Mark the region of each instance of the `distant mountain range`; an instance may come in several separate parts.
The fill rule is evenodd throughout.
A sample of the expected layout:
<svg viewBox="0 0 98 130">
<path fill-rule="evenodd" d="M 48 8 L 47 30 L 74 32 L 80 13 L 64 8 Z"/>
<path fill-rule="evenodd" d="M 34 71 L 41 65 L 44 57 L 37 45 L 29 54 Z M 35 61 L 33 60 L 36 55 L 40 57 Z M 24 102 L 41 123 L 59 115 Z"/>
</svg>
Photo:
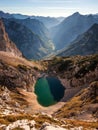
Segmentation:
<svg viewBox="0 0 98 130">
<path fill-rule="evenodd" d="M 14 18 L 13 17 L 12 15 L 8 13 L 4 13 L 3 11 L 0 11 L 0 18 L 8 18 L 6 19 L 10 18 Z"/>
<path fill-rule="evenodd" d="M 54 17 L 49 17 L 37 16 L 33 16 L 30 18 L 36 19 L 44 23 L 45 26 L 50 29 L 50 28 L 59 24 L 60 24 L 60 21 L 61 23 L 64 19 L 64 17 L 56 17 L 58 18 Z"/>
<path fill-rule="evenodd" d="M 70 45 L 60 53 L 57 55 L 61 56 L 65 56 L 78 55 L 86 55 L 98 53 L 98 24 L 94 24 L 88 31 L 82 34 L 75 39 L 77 40 L 75 40 L 70 44 L 72 45 Z"/>
<path fill-rule="evenodd" d="M 64 56 L 69 55 L 85 55 L 97 53 L 97 40 L 94 35 L 94 33 L 98 33 L 93 31 L 96 29 L 97 31 L 98 18 L 98 14 L 92 15 L 82 15 L 77 12 L 70 16 L 64 19 L 63 17 L 53 18 L 55 17 L 53 17 L 31 16 L 19 14 L 11 14 L 0 11 L 0 17 L 3 18 L 4 26 L 5 24 L 5 29 L 8 34 L 10 39 L 15 43 L 18 48 L 23 54 L 26 58 L 31 59 L 42 59 L 43 57 L 47 57 L 48 54 L 49 56 L 50 57 L 55 55 L 60 55 Z M 91 30 L 94 32 L 89 34 L 89 30 Z M 89 36 L 89 43 L 87 40 Z M 81 46 L 82 48 L 84 50 L 81 50 Z M 95 28 L 94 30 L 92 29 Z M 96 49 L 95 47 L 96 45 Z"/>
<path fill-rule="evenodd" d="M 65 17 L 56 17 L 58 18 L 54 17 L 50 17 L 38 16 L 34 16 L 33 14 L 33 16 L 18 14 L 14 14 L 6 13 L 2 11 L 0 11 L 0 17 L 3 18 L 1 17 L 9 19 L 8 18 L 22 19 L 26 19 L 28 18 L 32 19 L 36 19 L 42 22 L 43 22 L 44 25 L 48 28 L 52 27 L 58 24 L 65 19 L 63 18 Z"/>
<path fill-rule="evenodd" d="M 62 49 L 67 46 L 81 34 L 88 30 L 94 23 L 98 23 L 98 15 L 82 15 L 77 12 L 72 15 L 66 18 L 65 19 L 65 20 L 58 25 L 52 28 L 51 31 L 51 36 L 55 45 L 57 50 Z"/>
</svg>

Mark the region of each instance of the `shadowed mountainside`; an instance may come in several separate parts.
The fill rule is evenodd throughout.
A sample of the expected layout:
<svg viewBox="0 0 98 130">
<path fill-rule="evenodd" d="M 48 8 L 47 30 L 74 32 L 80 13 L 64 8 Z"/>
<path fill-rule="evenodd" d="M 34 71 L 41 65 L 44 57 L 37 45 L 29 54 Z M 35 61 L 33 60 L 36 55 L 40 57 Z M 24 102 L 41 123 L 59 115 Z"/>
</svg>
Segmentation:
<svg viewBox="0 0 98 130">
<path fill-rule="evenodd" d="M 82 15 L 77 12 L 72 15 L 66 18 L 61 23 L 55 27 L 52 28 L 51 33 L 52 38 L 54 43 L 56 47 L 56 49 L 62 49 L 66 46 L 70 44 L 71 42 L 77 38 L 77 36 L 78 36 L 88 30 L 94 23 L 98 23 L 98 18 L 97 14 L 96 17 L 92 15 Z"/>
<path fill-rule="evenodd" d="M 76 40 L 74 40 L 66 49 L 62 49 L 64 50 L 57 55 L 61 56 L 65 56 L 78 55 L 88 55 L 98 53 L 98 24 L 94 24 L 89 30 L 76 38 Z"/>
<path fill-rule="evenodd" d="M 7 34 L 8 32 L 9 37 L 16 45 L 26 58 L 31 59 L 39 59 L 43 57 L 52 51 L 52 47 L 50 42 L 50 44 L 47 44 L 45 40 L 44 42 L 38 35 L 34 33 L 29 29 L 25 26 L 17 22 L 17 20 L 13 19 L 15 20 L 11 19 L 3 19 L 3 20 L 5 27 Z"/>
<path fill-rule="evenodd" d="M 15 21 L 25 26 L 35 34 L 39 36 L 41 40 L 45 43 L 44 46 L 46 49 L 49 48 L 50 48 L 51 51 L 55 49 L 53 48 L 55 48 L 49 35 L 49 31 L 45 26 L 43 23 L 36 19 L 26 18 L 28 19 L 19 20 L 18 18 L 17 20 L 15 19 L 12 20 Z"/>
<path fill-rule="evenodd" d="M 6 32 L 5 33 L 5 28 L 2 20 L 0 18 L 0 51 L 10 52 L 13 56 L 14 55 L 22 57 L 22 53 L 18 50 L 16 46 L 9 38 Z"/>
</svg>

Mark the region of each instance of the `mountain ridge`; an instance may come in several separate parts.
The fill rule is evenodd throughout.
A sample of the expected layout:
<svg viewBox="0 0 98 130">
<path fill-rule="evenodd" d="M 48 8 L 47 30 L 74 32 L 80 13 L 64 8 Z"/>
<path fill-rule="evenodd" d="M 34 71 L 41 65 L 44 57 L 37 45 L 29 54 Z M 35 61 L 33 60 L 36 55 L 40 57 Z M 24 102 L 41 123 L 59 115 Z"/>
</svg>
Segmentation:
<svg viewBox="0 0 98 130">
<path fill-rule="evenodd" d="M 98 30 L 97 32 L 98 28 L 98 23 L 97 25 L 96 23 L 92 25 L 90 29 L 89 29 L 84 33 L 77 37 L 67 48 L 58 54 L 59 56 L 63 56 L 78 55 L 88 55 L 98 53 L 98 37 L 97 39 L 98 35 Z"/>
<path fill-rule="evenodd" d="M 67 46 L 81 34 L 88 30 L 94 23 L 98 23 L 98 17 L 94 17 L 93 15 L 82 15 L 78 13 L 75 13 L 70 16 L 66 18 L 57 26 L 51 29 L 51 33 L 53 41 L 56 47 L 56 49 L 60 50 L 61 49 Z"/>
<path fill-rule="evenodd" d="M 47 17 L 43 16 L 36 16 L 34 15 L 32 16 L 20 14 L 14 14 L 6 13 L 2 11 L 0 11 L 0 17 L 3 18 L 9 18 L 22 19 L 28 19 L 26 18 L 35 19 L 41 21 L 47 28 L 51 28 L 51 27 L 60 23 L 64 18 L 65 17 L 59 17 L 55 18 L 57 17 L 53 17 L 45 16 Z"/>
</svg>

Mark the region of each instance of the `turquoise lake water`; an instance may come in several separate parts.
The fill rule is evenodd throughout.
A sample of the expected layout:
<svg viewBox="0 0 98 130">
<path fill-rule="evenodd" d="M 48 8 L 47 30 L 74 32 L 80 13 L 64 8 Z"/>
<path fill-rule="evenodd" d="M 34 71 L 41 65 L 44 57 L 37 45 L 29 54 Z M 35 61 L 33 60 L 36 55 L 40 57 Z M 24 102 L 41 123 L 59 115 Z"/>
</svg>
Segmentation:
<svg viewBox="0 0 98 130">
<path fill-rule="evenodd" d="M 35 85 L 35 89 L 34 91 L 37 96 L 37 99 L 40 105 L 47 107 L 55 104 L 61 100 L 63 98 L 65 89 L 61 83 L 57 78 L 52 77 L 48 77 L 46 78 L 42 78 L 38 79 Z"/>
</svg>

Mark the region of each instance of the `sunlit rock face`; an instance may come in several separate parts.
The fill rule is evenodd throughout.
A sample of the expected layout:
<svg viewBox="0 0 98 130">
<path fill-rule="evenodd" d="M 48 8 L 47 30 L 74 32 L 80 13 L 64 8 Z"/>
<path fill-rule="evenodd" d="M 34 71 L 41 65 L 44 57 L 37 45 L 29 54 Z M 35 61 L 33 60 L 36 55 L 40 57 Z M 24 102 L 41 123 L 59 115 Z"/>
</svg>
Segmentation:
<svg viewBox="0 0 98 130">
<path fill-rule="evenodd" d="M 12 42 L 9 38 L 7 33 L 6 33 L 4 24 L 1 18 L 0 21 L 0 51 L 10 52 L 11 54 L 17 56 L 22 57 L 22 53 L 18 50 L 15 44 L 15 43 Z"/>
</svg>

